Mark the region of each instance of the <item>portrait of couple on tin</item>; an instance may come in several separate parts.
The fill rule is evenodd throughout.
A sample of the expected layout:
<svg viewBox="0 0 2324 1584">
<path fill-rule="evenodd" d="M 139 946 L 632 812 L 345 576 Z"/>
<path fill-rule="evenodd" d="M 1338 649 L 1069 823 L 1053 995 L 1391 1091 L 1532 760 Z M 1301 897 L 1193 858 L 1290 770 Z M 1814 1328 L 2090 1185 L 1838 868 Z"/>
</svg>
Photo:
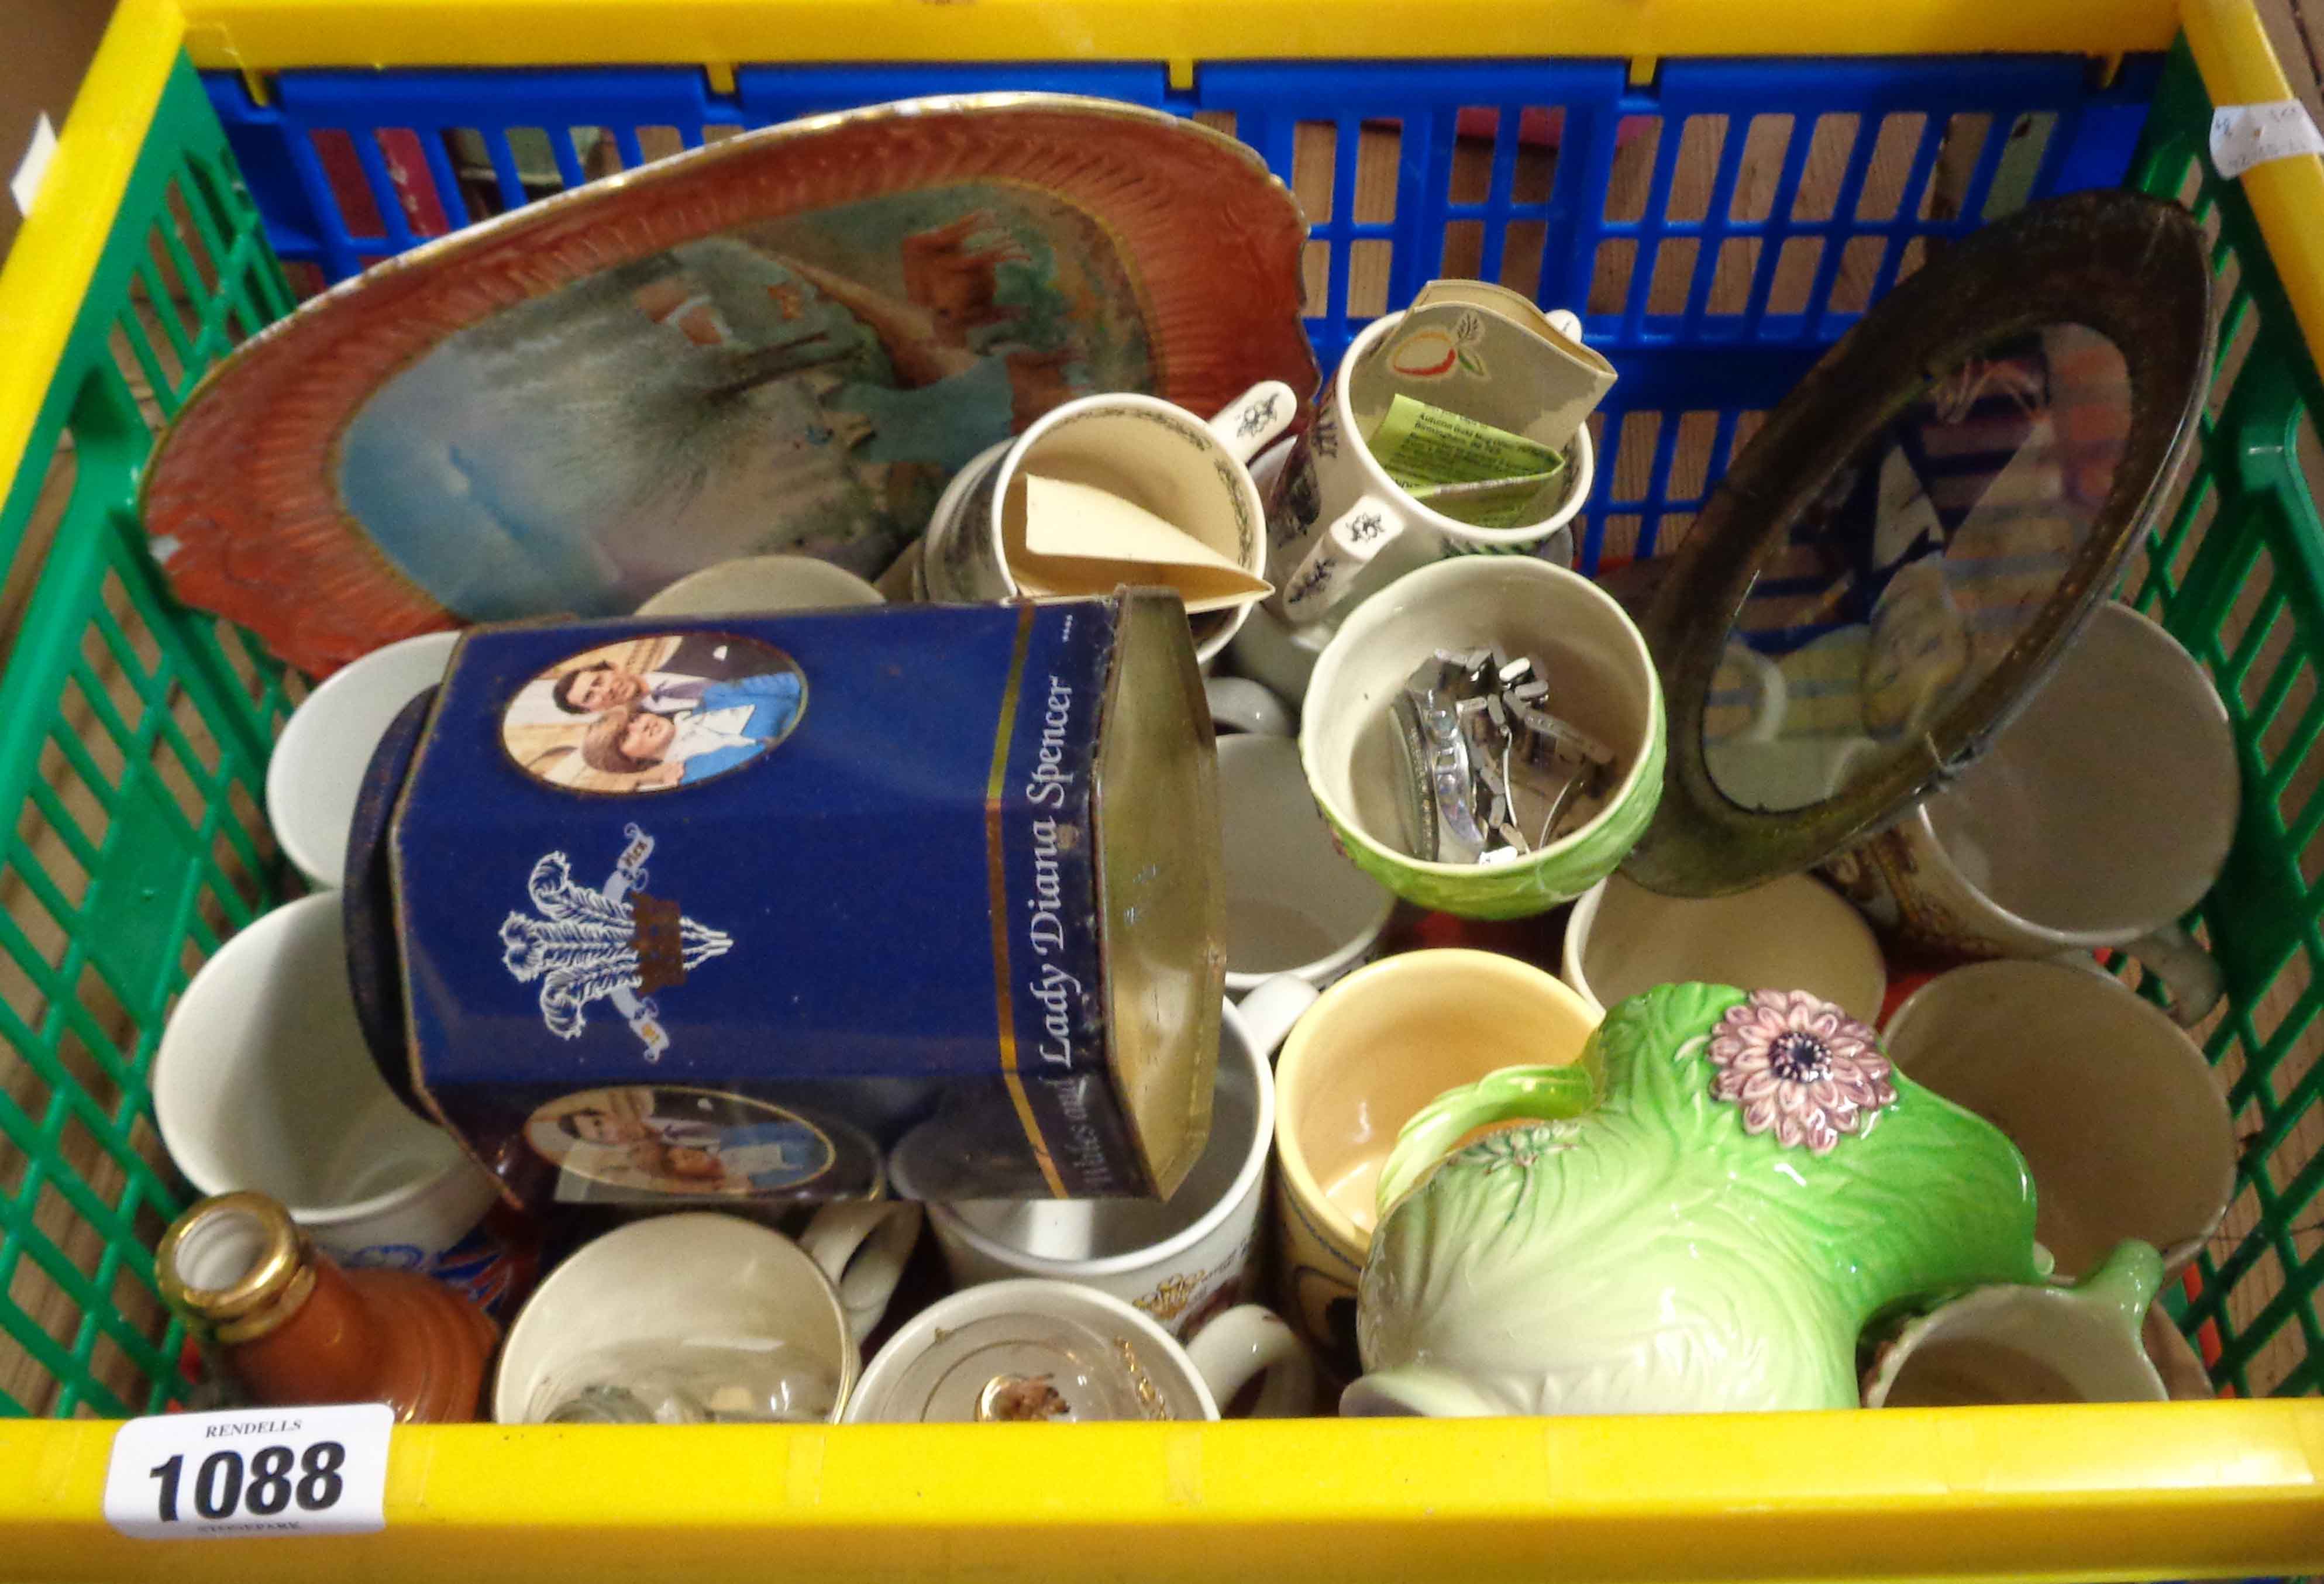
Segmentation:
<svg viewBox="0 0 2324 1584">
<path fill-rule="evenodd" d="M 789 732 L 805 707 L 805 681 L 795 662 L 770 645 L 727 632 L 653 633 L 567 656 L 525 684 L 503 714 L 503 741 L 516 762 L 537 779 L 586 792 L 646 793 L 698 783 L 749 763 Z"/>
</svg>

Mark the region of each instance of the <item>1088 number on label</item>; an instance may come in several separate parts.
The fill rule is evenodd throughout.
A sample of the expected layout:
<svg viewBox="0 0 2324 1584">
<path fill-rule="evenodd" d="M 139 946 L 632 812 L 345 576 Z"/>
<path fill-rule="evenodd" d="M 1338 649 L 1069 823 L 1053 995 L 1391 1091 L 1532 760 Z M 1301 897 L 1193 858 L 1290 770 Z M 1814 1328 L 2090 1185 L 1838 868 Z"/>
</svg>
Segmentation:
<svg viewBox="0 0 2324 1584">
<path fill-rule="evenodd" d="M 383 1404 L 349 1406 L 170 1415 L 132 1421 L 116 1434 L 106 1484 L 104 1514 L 114 1529 L 137 1539 L 372 1532 L 383 1528 L 386 1446 L 393 1415 Z"/>
<path fill-rule="evenodd" d="M 333 1440 L 310 1443 L 300 1456 L 285 1445 L 264 1446 L 249 1461 L 247 1481 L 242 1453 L 230 1450 L 212 1452 L 202 1460 L 192 1488 L 193 1506 L 204 1518 L 221 1520 L 235 1517 L 238 1509 L 266 1517 L 283 1513 L 294 1500 L 306 1512 L 327 1511 L 345 1495 L 345 1482 L 339 1471 L 346 1460 L 345 1444 Z M 179 1499 L 187 1455 L 178 1452 L 148 1472 L 159 1484 L 158 1512 L 161 1522 L 176 1522 L 180 1516 Z M 294 1455 L 300 1476 L 293 1485 Z"/>
</svg>

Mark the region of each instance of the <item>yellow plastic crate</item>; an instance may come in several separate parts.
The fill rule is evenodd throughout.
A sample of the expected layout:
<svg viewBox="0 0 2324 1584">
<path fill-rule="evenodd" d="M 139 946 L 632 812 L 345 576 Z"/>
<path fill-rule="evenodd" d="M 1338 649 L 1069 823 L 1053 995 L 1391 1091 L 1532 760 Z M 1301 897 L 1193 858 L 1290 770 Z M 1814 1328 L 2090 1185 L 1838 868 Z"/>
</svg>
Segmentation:
<svg viewBox="0 0 2324 1584">
<path fill-rule="evenodd" d="M 1647 1419 L 1263 1423 L 1164 1426 L 662 1430 L 464 1427 L 396 1432 L 383 1533 L 333 1540 L 134 1543 L 106 1527 L 98 1506 L 114 1427 L 101 1419 L 0 1420 L 0 1579 L 584 1579 L 743 1573 L 827 1579 L 994 1577 L 1684 1579 L 2116 1579 L 2324 1572 L 2324 1407 L 2310 1397 L 2220 1404 Z M 0 1311 L 30 1356 L 62 1373 L 136 1340 L 114 1293 L 132 1288 L 165 1194 L 136 1092 L 163 1008 L 203 954 L 272 896 L 251 838 L 253 772 L 290 699 L 281 679 L 234 636 L 169 605 L 141 551 L 127 492 L 148 437 L 122 369 L 142 364 L 164 410 L 228 341 L 227 310 L 122 354 L 115 306 L 161 281 L 121 240 L 153 144 L 188 112 L 185 65 L 239 71 L 262 101 L 275 73 L 298 69 L 617 63 L 699 66 L 722 93 L 751 62 L 1157 62 L 1181 89 L 1209 62 L 1323 60 L 1616 58 L 1639 84 L 1681 57 L 2075 53 L 2101 76 L 2182 34 L 2217 104 L 2289 97 L 2248 4 L 2192 0 L 124 0 L 0 285 L 0 455 L 13 465 L 0 550 L 49 556 L 5 676 L 12 702 L 91 685 L 83 624 L 135 683 L 121 726 L 143 750 L 181 756 L 198 807 L 187 907 L 161 935 L 150 1000 L 124 1006 L 115 1108 L 52 1105 L 29 1145 L 0 1130 L 0 1279 L 33 1268 L 76 1290 L 88 1313 L 33 1349 L 12 1286 Z M 2324 355 L 2324 166 L 2312 157 L 2255 168 L 2239 184 L 2314 371 Z M 0 724 L 0 802 L 69 825 L 76 776 L 106 805 L 134 775 L 73 759 L 57 772 L 42 719 Z M 174 189 L 222 275 L 247 272 L 260 312 L 288 309 L 245 201 Z M 78 860 L 96 879 L 78 898 L 32 887 L 32 907 L 103 934 L 124 906 L 101 829 Z M 97 1128 L 131 1181 L 103 1189 L 49 1170 L 45 1155 L 73 1125 Z M 2196 511 L 2150 544 L 2142 601 L 2176 620 L 2201 617 L 2172 571 Z M 72 477 L 53 550 L 40 550 L 35 506 L 67 436 Z M 0 1019 L 0 1035 L 54 1064 L 79 1018 Z M 56 1261 L 60 1219 L 104 1250 L 77 1285 Z M 2278 1227 L 2298 1297 L 2324 1277 L 2324 1256 Z M 52 993 L 107 962 L 103 944 L 45 964 Z M 2216 637 L 2206 655 L 2229 683 L 2250 669 L 2241 645 Z M 86 1416 L 111 1400 L 92 1386 L 66 1405 Z M 20 824 L 11 879 L 37 862 Z M 1345 280 L 1333 276 L 1333 316 L 1347 318 Z"/>
</svg>

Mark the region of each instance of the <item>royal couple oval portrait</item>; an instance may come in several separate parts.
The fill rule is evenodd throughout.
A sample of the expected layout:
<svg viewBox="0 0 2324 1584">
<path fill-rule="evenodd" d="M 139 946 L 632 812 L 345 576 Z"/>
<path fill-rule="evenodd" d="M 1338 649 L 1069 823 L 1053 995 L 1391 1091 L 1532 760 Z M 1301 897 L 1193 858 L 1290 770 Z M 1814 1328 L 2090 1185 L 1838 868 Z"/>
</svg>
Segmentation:
<svg viewBox="0 0 2324 1584">
<path fill-rule="evenodd" d="M 834 1138 L 805 1119 L 771 1104 L 719 1091 L 666 1085 L 611 1087 L 567 1095 L 538 1109 L 527 1123 L 526 1137 L 535 1154 L 567 1174 L 613 1188 L 660 1193 L 747 1197 L 794 1190 L 825 1176 L 840 1158 Z"/>
<path fill-rule="evenodd" d="M 581 651 L 544 670 L 521 686 L 503 714 L 503 744 L 520 768 L 544 783 L 579 792 L 622 795 L 659 792 L 701 783 L 752 763 L 795 730 L 807 706 L 806 678 L 790 657 L 761 640 L 724 632 L 649 633 Z"/>
</svg>

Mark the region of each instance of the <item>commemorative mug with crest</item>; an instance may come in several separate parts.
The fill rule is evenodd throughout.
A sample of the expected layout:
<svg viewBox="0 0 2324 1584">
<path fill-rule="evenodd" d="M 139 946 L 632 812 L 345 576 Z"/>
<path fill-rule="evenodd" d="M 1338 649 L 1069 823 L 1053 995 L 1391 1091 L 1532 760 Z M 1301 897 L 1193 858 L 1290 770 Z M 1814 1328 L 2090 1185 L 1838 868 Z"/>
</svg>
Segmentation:
<svg viewBox="0 0 2324 1584">
<path fill-rule="evenodd" d="M 1560 504 L 1537 521 L 1503 529 L 1462 521 L 1419 501 L 1392 480 L 1363 437 L 1411 377 L 1395 366 L 1391 342 L 1407 314 L 1390 314 L 1375 321 L 1350 345 L 1311 428 L 1295 439 L 1268 502 L 1268 576 L 1279 591 L 1268 608 L 1295 625 L 1313 622 L 1432 561 L 1456 554 L 1536 554 L 1565 566 L 1572 559 L 1567 528 L 1591 495 L 1594 476 L 1593 446 L 1587 427 L 1576 428 L 1563 446 L 1565 489 Z M 1562 337 L 1579 348 L 1580 324 L 1573 315 L 1562 311 L 1545 317 Z"/>
</svg>

